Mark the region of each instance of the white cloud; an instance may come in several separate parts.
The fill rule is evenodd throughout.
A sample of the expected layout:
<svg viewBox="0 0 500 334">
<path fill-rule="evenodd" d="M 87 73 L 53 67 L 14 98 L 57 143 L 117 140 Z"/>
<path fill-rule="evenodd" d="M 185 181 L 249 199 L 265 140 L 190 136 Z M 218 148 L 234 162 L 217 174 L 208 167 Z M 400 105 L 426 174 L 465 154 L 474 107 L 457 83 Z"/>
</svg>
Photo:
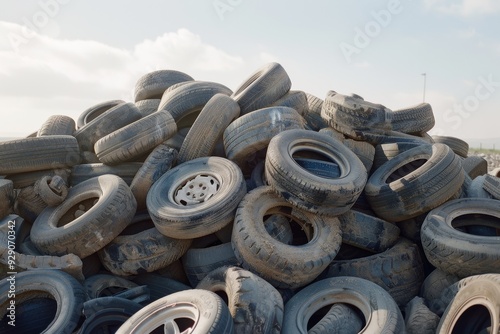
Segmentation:
<svg viewBox="0 0 500 334">
<path fill-rule="evenodd" d="M 22 134 L 35 130 L 41 125 L 40 120 L 54 114 L 62 114 L 77 118 L 82 111 L 94 104 L 111 99 L 123 99 L 130 102 L 136 80 L 145 73 L 158 69 L 173 69 L 185 72 L 198 80 L 212 80 L 226 84 L 220 80 L 235 72 L 241 81 L 248 71 L 241 57 L 233 56 L 211 45 L 204 43 L 199 36 L 186 29 L 166 33 L 152 40 L 146 40 L 136 45 L 130 50 L 118 48 L 90 40 L 64 40 L 42 35 L 32 31 L 27 35 L 24 27 L 17 24 L 0 21 L 0 64 L 0 99 L 2 103 L 0 115 L 3 119 L 0 123 L 0 137 L 15 132 Z"/>
<path fill-rule="evenodd" d="M 500 1 L 496 0 L 461 0 L 459 3 L 455 0 L 425 0 L 425 4 L 426 8 L 444 13 L 444 14 L 457 15 L 466 17 L 478 15 L 489 15 L 494 14 L 500 12 Z"/>
</svg>

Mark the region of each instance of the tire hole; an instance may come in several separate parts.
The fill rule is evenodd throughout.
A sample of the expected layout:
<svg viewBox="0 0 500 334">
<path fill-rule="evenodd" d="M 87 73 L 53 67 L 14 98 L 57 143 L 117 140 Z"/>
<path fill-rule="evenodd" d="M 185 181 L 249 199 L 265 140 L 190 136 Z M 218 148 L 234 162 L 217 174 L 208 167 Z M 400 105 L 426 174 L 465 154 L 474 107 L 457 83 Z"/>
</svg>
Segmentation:
<svg viewBox="0 0 500 334">
<path fill-rule="evenodd" d="M 490 313 L 486 307 L 482 305 L 474 305 L 464 311 L 456 322 L 452 330 L 452 334 L 468 334 L 491 333 L 491 318 Z"/>
<path fill-rule="evenodd" d="M 94 197 L 82 201 L 78 203 L 73 206 L 62 215 L 58 222 L 57 227 L 62 227 L 76 219 L 75 216 L 80 216 L 81 212 L 76 213 L 78 212 L 76 211 L 87 211 L 91 209 L 94 205 L 95 201 L 99 199 Z"/>
<path fill-rule="evenodd" d="M 491 216 L 486 214 L 465 214 L 457 217 L 453 219 L 451 223 L 452 227 L 462 232 L 474 235 L 485 236 L 500 236 L 500 217 Z"/>
</svg>

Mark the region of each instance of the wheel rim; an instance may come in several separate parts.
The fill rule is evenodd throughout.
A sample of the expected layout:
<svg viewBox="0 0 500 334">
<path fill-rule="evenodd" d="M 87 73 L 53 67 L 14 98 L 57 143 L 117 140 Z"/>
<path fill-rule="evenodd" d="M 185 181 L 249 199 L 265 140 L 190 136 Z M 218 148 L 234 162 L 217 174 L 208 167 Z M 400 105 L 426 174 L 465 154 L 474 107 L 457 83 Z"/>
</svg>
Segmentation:
<svg viewBox="0 0 500 334">
<path fill-rule="evenodd" d="M 192 333 L 196 327 L 199 316 L 199 310 L 194 304 L 188 303 L 176 303 L 174 304 L 166 305 L 165 307 L 153 313 L 149 313 L 140 323 L 135 329 L 134 333 L 157 333 L 159 328 L 162 328 L 164 334 L 187 334 Z"/>
<path fill-rule="evenodd" d="M 185 206 L 198 204 L 207 201 L 212 197 L 218 192 L 220 188 L 220 184 L 218 180 L 214 177 L 210 175 L 206 174 L 199 174 L 187 180 L 177 187 L 174 194 L 174 199 L 177 204 Z"/>
</svg>

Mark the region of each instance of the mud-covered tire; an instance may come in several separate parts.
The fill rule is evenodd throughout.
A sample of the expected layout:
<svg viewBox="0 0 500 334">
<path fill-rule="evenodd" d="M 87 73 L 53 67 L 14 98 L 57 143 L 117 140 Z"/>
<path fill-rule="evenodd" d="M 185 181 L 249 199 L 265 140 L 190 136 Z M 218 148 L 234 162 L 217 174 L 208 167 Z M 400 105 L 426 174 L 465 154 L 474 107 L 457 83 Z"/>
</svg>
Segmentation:
<svg viewBox="0 0 500 334">
<path fill-rule="evenodd" d="M 75 131 L 75 121 L 71 117 L 63 115 L 52 115 L 43 123 L 39 130 L 37 134 L 38 137 L 42 136 L 55 135 L 67 135 L 72 136 Z"/>
<path fill-rule="evenodd" d="M 398 305 L 403 306 L 419 293 L 420 286 L 424 280 L 423 265 L 419 249 L 417 245 L 401 237 L 395 245 L 384 252 L 365 257 L 349 260 L 333 260 L 328 267 L 327 277 L 346 276 L 353 276 L 363 278 L 373 282 L 385 289 L 394 299 Z"/>
<path fill-rule="evenodd" d="M 174 120 L 168 111 L 159 111 L 121 128 L 103 137 L 96 142 L 94 146 L 94 150 L 99 160 L 108 165 L 115 165 L 124 162 L 130 161 L 143 155 L 171 137 L 177 132 L 177 126 Z"/>
<path fill-rule="evenodd" d="M 38 217 L 31 230 L 31 239 L 39 250 L 49 255 L 63 255 L 69 253 L 73 253 L 83 258 L 94 253 L 103 247 L 116 237 L 131 222 L 136 210 L 136 202 L 129 188 L 123 180 L 113 175 L 104 175 L 89 180 L 71 188 L 65 201 L 59 206 L 46 208 Z M 86 211 L 78 216 L 79 206 L 83 206 Z"/>
<path fill-rule="evenodd" d="M 228 306 L 234 323 L 234 329 L 236 333 L 277 334 L 281 333 L 281 329 L 283 320 L 283 301 L 281 295 L 275 288 L 262 278 L 246 270 L 236 267 L 222 267 L 209 273 L 195 288 L 202 289 L 214 292 L 219 294 L 226 294 Z"/>
<path fill-rule="evenodd" d="M 37 137 L 13 140 L 0 142 L 0 175 L 7 175 L 28 172 L 69 167 L 80 163 L 80 151 L 76 139 L 71 136 L 45 136 L 41 137 Z"/>
<path fill-rule="evenodd" d="M 499 200 L 474 198 L 465 198 L 451 201 L 429 212 L 422 226 L 421 233 L 422 245 L 427 258 L 431 264 L 444 271 L 461 277 L 489 273 L 500 273 L 500 236 L 488 236 L 474 235 L 458 230 L 469 225 L 479 225 L 492 227 L 498 230 L 499 226 L 500 213 L 498 209 L 500 204 Z"/>
<path fill-rule="evenodd" d="M 375 284 L 364 279 L 353 277 L 336 277 L 321 280 L 311 284 L 294 295 L 285 305 L 285 312 L 282 333 L 307 333 L 307 329 L 308 321 L 315 312 L 326 306 L 337 303 L 342 303 L 351 305 L 358 309 L 360 313 L 364 316 L 365 325 L 362 331 L 368 333 L 404 333 L 404 320 L 400 311 L 396 304 L 389 294 L 383 289 Z"/>
<path fill-rule="evenodd" d="M 20 307 L 22 303 L 26 303 L 35 298 L 50 298 L 55 300 L 57 304 L 56 316 L 44 331 L 44 333 L 66 333 L 70 334 L 79 324 L 81 313 L 86 296 L 85 290 L 77 280 L 68 274 L 57 270 L 36 270 L 18 273 L 15 277 L 15 282 L 16 308 Z M 0 318 L 4 318 L 4 315 L 8 313 L 7 307 L 10 305 L 9 290 L 11 283 L 5 278 L 0 283 Z M 35 311 L 31 316 L 36 319 L 37 315 Z M 21 317 L 18 313 L 16 316 Z"/>
<path fill-rule="evenodd" d="M 207 235 L 221 229 L 232 221 L 238 204 L 246 192 L 246 187 L 242 172 L 236 164 L 224 158 L 216 157 L 203 157 L 188 161 L 171 169 L 161 176 L 153 185 L 147 195 L 147 208 L 156 227 L 161 233 L 172 238 L 185 239 L 191 239 Z"/>
<path fill-rule="evenodd" d="M 367 178 L 367 171 L 357 156 L 340 142 L 323 134 L 317 133 L 312 131 L 295 129 L 282 132 L 274 137 L 269 144 L 265 165 L 265 171 L 266 179 L 272 188 L 284 198 L 294 205 L 310 212 L 334 216 L 344 213 L 350 209 L 364 188 Z M 337 178 L 322 177 L 312 173 L 298 165 L 294 158 L 295 152 L 312 152 L 328 158 L 329 162 L 333 162 L 340 166 L 341 175 Z"/>
<path fill-rule="evenodd" d="M 231 96 L 240 106 L 241 111 L 241 115 L 266 107 L 270 105 L 285 95 L 291 89 L 291 81 L 283 67 L 277 63 L 272 62 L 267 64 L 255 72 L 244 81 L 234 92 Z"/>
<path fill-rule="evenodd" d="M 221 298 L 214 293 L 209 291 L 198 289 L 192 289 L 171 294 L 152 303 L 146 306 L 132 316 L 117 330 L 116 334 L 136 334 L 153 333 L 153 330 L 160 326 L 164 327 L 167 332 L 177 333 L 184 332 L 187 328 L 191 328 L 190 334 L 199 334 L 233 333 L 233 321 L 231 315 L 227 306 Z M 177 324 L 174 320 L 183 318 L 191 320 L 186 323 Z"/>
<path fill-rule="evenodd" d="M 134 91 L 134 101 L 136 102 L 148 99 L 160 99 L 165 91 L 167 89 L 173 85 L 182 82 L 191 81 L 195 80 L 192 77 L 182 72 L 173 70 L 159 70 L 150 72 L 142 76 L 137 80 Z"/>
<path fill-rule="evenodd" d="M 324 217 L 296 208 L 275 193 L 271 187 L 260 187 L 248 193 L 239 204 L 233 228 L 232 243 L 235 255 L 244 268 L 256 273 L 276 287 L 283 288 L 296 288 L 306 285 L 319 276 L 337 254 L 341 241 L 340 221 L 335 217 Z M 264 225 L 264 215 L 279 214 L 291 219 L 304 229 L 309 230 L 310 237 L 306 244 L 299 245 L 286 245 L 273 238 L 267 231 Z"/>
<path fill-rule="evenodd" d="M 454 154 L 450 148 L 443 144 L 436 144 L 432 145 L 421 145 L 400 154 L 379 167 L 369 178 L 364 191 L 371 206 L 378 216 L 390 222 L 396 222 L 412 218 L 439 206 L 455 195 L 463 184 L 465 176 L 461 164 L 460 158 Z"/>
</svg>

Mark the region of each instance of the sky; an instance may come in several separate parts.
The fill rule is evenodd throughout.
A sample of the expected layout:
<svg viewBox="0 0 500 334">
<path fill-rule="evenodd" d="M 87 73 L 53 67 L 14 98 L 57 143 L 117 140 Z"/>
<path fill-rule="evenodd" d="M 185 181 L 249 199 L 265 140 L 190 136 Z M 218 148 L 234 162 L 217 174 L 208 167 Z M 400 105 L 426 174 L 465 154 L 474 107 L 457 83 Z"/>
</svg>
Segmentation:
<svg viewBox="0 0 500 334">
<path fill-rule="evenodd" d="M 380 103 L 393 110 L 418 104 L 425 99 L 433 108 L 436 124 L 429 134 L 453 136 L 465 139 L 476 138 L 499 138 L 500 108 L 500 0 L 346 0 L 342 1 L 228 0 L 149 0 L 143 1 L 121 0 L 96 1 L 90 0 L 0 0 L 0 137 L 25 136 L 37 130 L 48 117 L 55 114 L 72 116 L 75 120 L 85 109 L 104 101 L 118 99 L 132 102 L 135 83 L 139 77 L 153 70 L 171 69 L 185 72 L 197 80 L 216 81 L 234 90 L 250 75 L 268 62 L 275 61 L 284 67 L 292 81 L 292 89 L 299 90 L 324 98 L 330 89 L 344 94 L 355 93 L 374 103 Z"/>
</svg>

